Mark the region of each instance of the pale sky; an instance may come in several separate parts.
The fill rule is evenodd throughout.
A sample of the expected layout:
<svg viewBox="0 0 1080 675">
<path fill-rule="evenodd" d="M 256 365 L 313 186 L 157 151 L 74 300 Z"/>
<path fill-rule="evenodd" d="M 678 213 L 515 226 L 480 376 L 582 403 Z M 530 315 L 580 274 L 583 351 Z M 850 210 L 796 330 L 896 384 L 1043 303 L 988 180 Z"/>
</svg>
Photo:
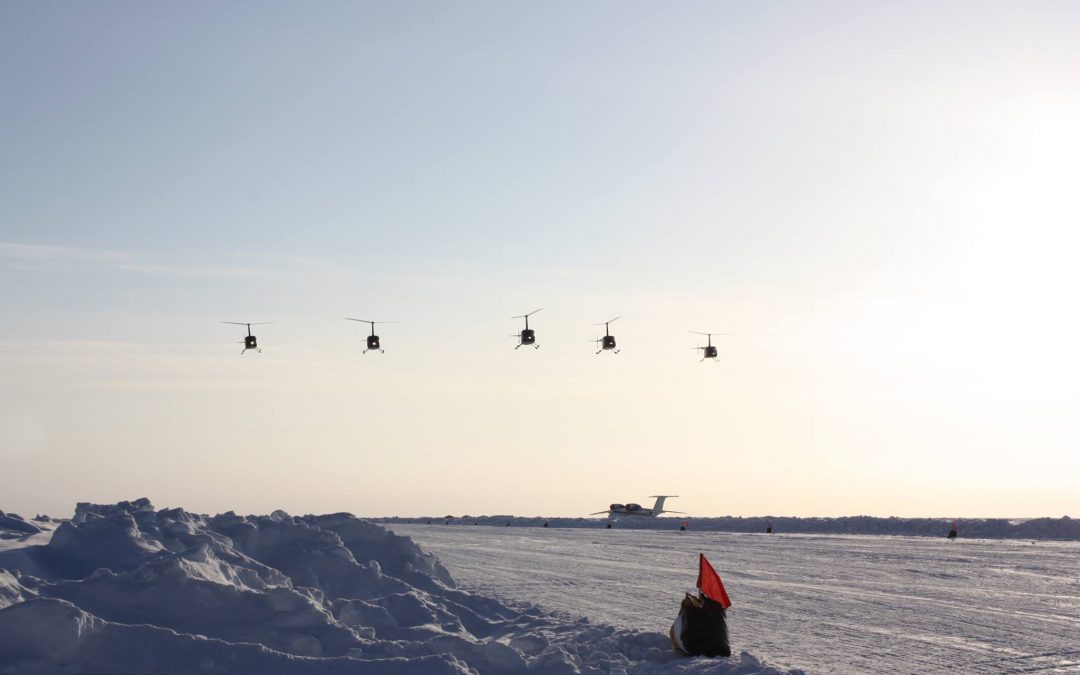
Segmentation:
<svg viewBox="0 0 1080 675">
<path fill-rule="evenodd" d="M 1073 2 L 499 2 L 154 3 L 3 3 L 0 19 L 0 509 L 66 516 L 76 503 L 150 497 L 156 504 L 209 512 L 353 512 L 361 515 L 496 514 L 576 516 L 655 494 L 680 494 L 670 505 L 693 515 L 1080 516 L 1080 439 L 1077 292 L 1080 287 L 1080 4 Z M 518 315 L 536 308 L 539 350 L 513 350 Z M 387 353 L 361 355 L 366 328 L 345 316 L 400 321 L 379 329 Z M 617 316 L 618 355 L 593 353 L 594 323 Z M 256 330 L 264 353 L 239 355 L 240 328 L 220 321 L 275 321 Z M 722 363 L 699 363 L 691 330 L 717 331 Z"/>
</svg>

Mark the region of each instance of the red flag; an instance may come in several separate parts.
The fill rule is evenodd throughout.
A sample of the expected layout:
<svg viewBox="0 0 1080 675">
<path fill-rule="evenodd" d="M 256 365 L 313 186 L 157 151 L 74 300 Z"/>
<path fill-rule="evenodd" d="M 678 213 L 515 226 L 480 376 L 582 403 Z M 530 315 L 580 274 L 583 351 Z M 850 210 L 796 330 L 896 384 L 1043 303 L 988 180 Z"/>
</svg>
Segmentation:
<svg viewBox="0 0 1080 675">
<path fill-rule="evenodd" d="M 699 554 L 699 574 L 697 582 L 697 588 L 707 597 L 719 603 L 725 609 L 732 605 L 720 578 L 703 554 Z"/>
</svg>

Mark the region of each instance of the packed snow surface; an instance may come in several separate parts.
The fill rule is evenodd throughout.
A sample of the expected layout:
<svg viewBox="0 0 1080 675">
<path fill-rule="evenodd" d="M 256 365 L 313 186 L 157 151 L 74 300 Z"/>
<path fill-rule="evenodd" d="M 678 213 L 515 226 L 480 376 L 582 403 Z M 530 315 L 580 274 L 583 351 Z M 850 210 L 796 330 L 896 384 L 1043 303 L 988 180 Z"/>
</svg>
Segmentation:
<svg viewBox="0 0 1080 675">
<path fill-rule="evenodd" d="M 617 521 L 620 529 L 677 529 L 684 520 L 696 532 L 710 531 L 746 533 L 763 533 L 770 525 L 778 532 L 788 534 L 850 534 L 943 537 L 955 523 L 962 538 L 995 538 L 1080 541 L 1080 520 L 1068 517 L 1008 519 L 998 518 L 910 518 L 859 516 L 837 517 L 789 517 L 771 516 L 749 517 L 693 517 L 686 515 L 677 517 L 623 517 Z M 517 527 L 538 526 L 548 523 L 551 527 L 566 528 L 573 527 L 591 529 L 604 526 L 608 519 L 555 517 L 547 518 L 539 516 L 527 517 L 505 515 L 487 516 L 466 516 L 448 517 L 454 522 L 474 523 L 480 525 L 503 526 L 508 522 Z M 384 517 L 375 520 L 391 527 L 423 521 L 444 522 L 448 519 L 428 516 L 421 518 Z"/>
<path fill-rule="evenodd" d="M 368 675 L 530 673 L 545 675 L 779 674 L 746 651 L 728 659 L 679 658 L 665 635 L 671 616 L 658 624 L 646 616 L 635 626 L 619 627 L 542 609 L 525 594 L 501 601 L 475 591 L 458 589 L 447 568 L 409 539 L 347 514 L 295 517 L 279 511 L 267 516 L 204 516 L 177 509 L 156 510 L 146 499 L 106 506 L 81 503 L 70 521 L 11 519 L 0 542 L 0 673 L 24 675 L 43 673 L 132 675 L 208 673 L 326 675 L 364 673 Z M 631 582 L 612 598 L 635 592 Z"/>
<path fill-rule="evenodd" d="M 803 668 L 807 673 L 1080 673 L 1080 543 L 907 537 L 721 533 L 606 529 L 591 530 L 509 526 L 489 527 L 438 522 L 431 525 L 393 525 L 390 529 L 410 536 L 449 567 L 462 587 L 499 598 L 526 599 L 550 610 L 614 626 L 663 629 L 676 613 L 682 590 L 691 590 L 696 580 L 696 555 L 704 551 L 723 579 L 733 602 L 728 618 L 733 651 L 747 650 L 775 665 Z"/>
</svg>

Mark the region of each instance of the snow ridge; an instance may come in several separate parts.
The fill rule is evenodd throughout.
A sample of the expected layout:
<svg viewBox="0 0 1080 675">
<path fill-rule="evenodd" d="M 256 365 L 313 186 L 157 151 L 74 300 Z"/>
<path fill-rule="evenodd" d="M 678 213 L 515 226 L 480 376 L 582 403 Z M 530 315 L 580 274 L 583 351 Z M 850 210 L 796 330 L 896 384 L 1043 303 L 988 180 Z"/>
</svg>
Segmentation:
<svg viewBox="0 0 1080 675">
<path fill-rule="evenodd" d="M 779 674 L 747 652 L 730 659 L 678 659 L 663 633 L 620 629 L 551 615 L 534 606 L 516 606 L 455 588 L 451 575 L 440 562 L 409 539 L 345 513 L 296 517 L 277 511 L 269 516 L 239 516 L 231 512 L 211 517 L 174 509 L 156 510 L 146 498 L 112 505 L 79 504 L 71 521 L 40 519 L 23 533 L 20 546 L 8 539 L 0 549 L 0 673 L 218 673 L 379 674 L 431 673 L 652 674 L 656 673 Z"/>
<path fill-rule="evenodd" d="M 613 526 L 622 529 L 677 530 L 684 521 L 692 530 L 743 533 L 764 533 L 769 525 L 778 533 L 797 534 L 823 534 L 945 537 L 952 523 L 956 522 L 961 537 L 980 539 L 1016 539 L 1074 541 L 1080 540 L 1080 520 L 1064 516 L 1060 518 L 1007 519 L 915 518 L 856 516 L 830 518 L 820 517 L 733 517 L 700 517 L 680 516 L 651 518 L 620 518 Z M 539 516 L 525 517 L 504 515 L 488 516 L 466 516 L 457 517 L 396 517 L 372 518 L 373 522 L 391 524 L 431 524 L 533 527 L 604 528 L 609 520 L 594 518 L 547 518 Z"/>
</svg>

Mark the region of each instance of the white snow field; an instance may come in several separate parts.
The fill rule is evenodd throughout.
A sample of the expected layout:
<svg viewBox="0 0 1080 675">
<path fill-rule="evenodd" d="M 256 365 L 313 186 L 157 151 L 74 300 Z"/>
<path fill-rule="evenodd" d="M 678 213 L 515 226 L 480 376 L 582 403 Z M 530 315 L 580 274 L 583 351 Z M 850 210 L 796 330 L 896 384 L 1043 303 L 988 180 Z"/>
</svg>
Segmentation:
<svg viewBox="0 0 1080 675">
<path fill-rule="evenodd" d="M 733 603 L 728 620 L 733 652 L 746 650 L 777 666 L 802 668 L 808 673 L 1080 673 L 1080 542 L 1045 542 L 847 535 L 738 534 L 643 530 L 566 529 L 445 525 L 440 520 L 431 525 L 392 525 L 391 530 L 408 535 L 450 568 L 461 587 L 498 598 L 524 599 L 550 610 L 624 628 L 661 631 L 671 624 L 683 591 L 693 590 L 698 552 L 704 552 L 723 579 Z"/>
<path fill-rule="evenodd" d="M 210 517 L 173 509 L 156 510 L 146 499 L 109 506 L 80 504 L 70 522 L 39 518 L 29 522 L 11 513 L 0 531 L 0 674 L 15 675 L 54 673 L 89 675 L 187 675 L 200 672 L 245 675 L 393 675 L 531 673 L 542 675 L 722 675 L 780 675 L 747 652 L 728 659 L 679 658 L 666 637 L 667 625 L 650 625 L 647 629 L 623 628 L 542 610 L 524 594 L 503 602 L 478 592 L 458 589 L 443 564 L 408 539 L 348 514 L 294 517 L 282 512 L 257 517 L 228 514 Z M 631 582 L 612 598 L 625 597 L 634 586 Z"/>
</svg>

